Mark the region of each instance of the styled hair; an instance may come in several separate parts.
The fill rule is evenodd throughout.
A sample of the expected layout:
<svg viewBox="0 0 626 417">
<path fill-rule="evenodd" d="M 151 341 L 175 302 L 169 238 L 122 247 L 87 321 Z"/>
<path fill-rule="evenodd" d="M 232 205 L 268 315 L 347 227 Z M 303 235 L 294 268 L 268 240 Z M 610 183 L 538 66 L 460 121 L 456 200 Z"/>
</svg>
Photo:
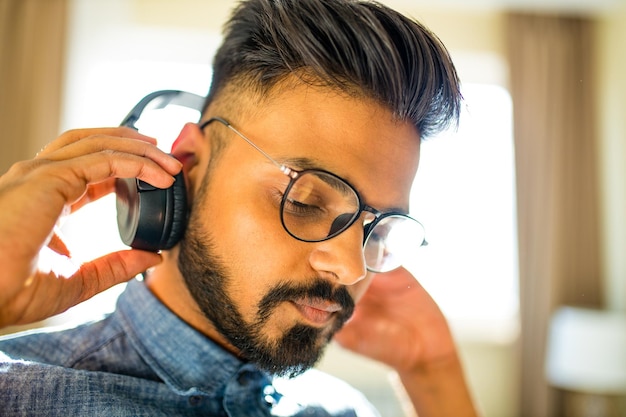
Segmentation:
<svg viewBox="0 0 626 417">
<path fill-rule="evenodd" d="M 295 75 L 304 81 L 337 89 L 350 95 L 369 97 L 389 108 L 396 119 L 411 121 L 417 128 L 423 138 L 434 135 L 458 123 L 462 98 L 457 74 L 446 48 L 436 36 L 421 24 L 381 4 L 366 0 L 248 0 L 239 4 L 224 29 L 224 40 L 214 59 L 213 66 L 213 79 L 205 107 L 209 105 L 224 91 L 248 89 L 261 97 L 289 76 Z"/>
</svg>

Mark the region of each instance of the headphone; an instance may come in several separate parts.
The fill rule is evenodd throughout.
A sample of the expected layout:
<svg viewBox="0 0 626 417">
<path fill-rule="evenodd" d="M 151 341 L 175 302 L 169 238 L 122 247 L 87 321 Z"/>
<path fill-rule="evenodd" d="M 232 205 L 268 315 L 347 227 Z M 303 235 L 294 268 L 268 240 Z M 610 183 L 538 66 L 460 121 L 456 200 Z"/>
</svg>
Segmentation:
<svg viewBox="0 0 626 417">
<path fill-rule="evenodd" d="M 120 236 L 124 244 L 136 249 L 155 251 L 172 248 L 183 236 L 187 224 L 188 210 L 187 196 L 184 177 L 182 171 L 175 176 L 175 181 L 169 188 L 161 189 L 135 178 L 124 178 L 116 179 L 115 189 L 116 195 L 117 223 Z M 169 104 L 177 104 L 191 108 L 200 109 L 204 101 L 202 97 L 190 93 L 174 90 L 162 90 L 148 95 L 135 106 L 121 124 L 136 129 L 135 124 L 144 109 L 149 105 L 159 108 L 163 108 Z"/>
<path fill-rule="evenodd" d="M 181 171 L 175 178 L 173 185 L 165 189 L 159 189 L 141 180 L 134 178 L 116 179 L 115 189 L 116 193 L 117 223 L 120 236 L 123 242 L 132 248 L 150 251 L 157 251 L 173 247 L 183 236 L 187 221 L 187 202 L 185 182 Z"/>
</svg>

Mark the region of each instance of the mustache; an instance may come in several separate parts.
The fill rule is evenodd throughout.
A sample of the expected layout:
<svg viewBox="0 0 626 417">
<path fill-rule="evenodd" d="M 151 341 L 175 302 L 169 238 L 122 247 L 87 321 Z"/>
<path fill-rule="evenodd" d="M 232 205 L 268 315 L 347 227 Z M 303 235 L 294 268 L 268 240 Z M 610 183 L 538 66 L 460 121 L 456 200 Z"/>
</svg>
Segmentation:
<svg viewBox="0 0 626 417">
<path fill-rule="evenodd" d="M 354 301 L 345 286 L 334 287 L 326 280 L 317 278 L 308 284 L 296 285 L 286 282 L 281 282 L 271 288 L 263 298 L 259 304 L 259 316 L 262 320 L 268 318 L 273 308 L 283 302 L 287 302 L 302 298 L 321 299 L 338 304 L 342 308 L 337 313 L 343 321 L 351 317 L 354 311 L 355 305 Z"/>
</svg>

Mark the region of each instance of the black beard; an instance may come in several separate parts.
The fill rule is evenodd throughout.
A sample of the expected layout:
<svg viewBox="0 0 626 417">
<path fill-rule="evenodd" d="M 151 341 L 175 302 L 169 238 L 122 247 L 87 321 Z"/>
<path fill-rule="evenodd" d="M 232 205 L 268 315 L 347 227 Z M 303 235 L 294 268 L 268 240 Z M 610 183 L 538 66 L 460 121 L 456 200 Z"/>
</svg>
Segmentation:
<svg viewBox="0 0 626 417">
<path fill-rule="evenodd" d="M 259 304 L 257 316 L 253 322 L 249 323 L 245 321 L 225 290 L 230 279 L 226 268 L 214 254 L 211 236 L 200 236 L 199 222 L 193 222 L 193 215 L 184 239 L 181 241 L 178 265 L 189 291 L 206 317 L 225 338 L 239 351 L 243 358 L 256 364 L 259 368 L 279 376 L 295 377 L 316 364 L 331 338 L 343 325 L 353 313 L 354 302 L 344 286 L 334 290 L 330 283 L 325 280 L 317 278 L 308 285 L 294 285 L 284 281 L 269 289 Z M 301 324 L 296 325 L 287 331 L 277 340 L 270 340 L 262 334 L 263 327 L 272 313 L 279 304 L 303 298 L 324 299 L 338 304 L 343 308 L 334 314 L 334 321 L 331 328 L 322 329 Z"/>
</svg>

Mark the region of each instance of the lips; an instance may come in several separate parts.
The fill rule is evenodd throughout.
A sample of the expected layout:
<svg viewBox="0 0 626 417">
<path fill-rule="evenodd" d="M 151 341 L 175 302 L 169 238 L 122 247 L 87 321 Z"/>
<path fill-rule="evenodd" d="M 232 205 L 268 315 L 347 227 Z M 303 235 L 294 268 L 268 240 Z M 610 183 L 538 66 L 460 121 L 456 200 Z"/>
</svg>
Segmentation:
<svg viewBox="0 0 626 417">
<path fill-rule="evenodd" d="M 331 318 L 334 313 L 339 311 L 342 309 L 340 305 L 326 300 L 318 299 L 299 299 L 292 302 L 306 320 L 314 324 L 318 324 L 319 325 L 327 323 Z"/>
</svg>

